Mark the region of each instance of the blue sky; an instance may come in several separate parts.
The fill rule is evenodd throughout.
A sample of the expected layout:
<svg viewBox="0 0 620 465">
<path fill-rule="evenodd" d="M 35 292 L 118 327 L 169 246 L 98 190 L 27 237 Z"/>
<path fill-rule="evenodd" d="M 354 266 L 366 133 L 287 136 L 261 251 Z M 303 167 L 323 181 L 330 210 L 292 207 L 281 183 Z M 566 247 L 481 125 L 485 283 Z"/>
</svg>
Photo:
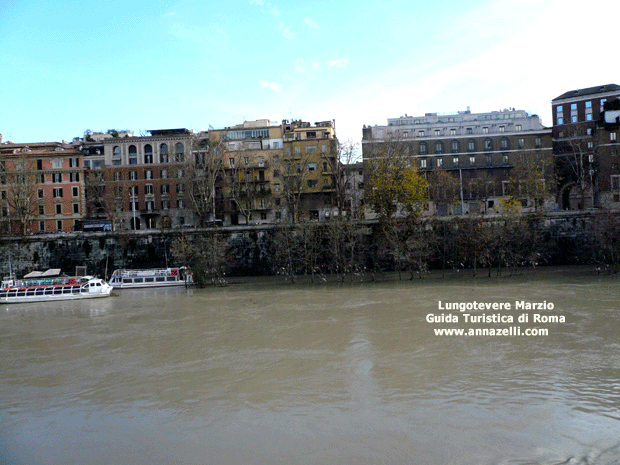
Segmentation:
<svg viewBox="0 0 620 465">
<path fill-rule="evenodd" d="M 338 138 L 360 141 L 363 124 L 386 124 L 387 118 L 431 112 L 451 112 L 470 108 L 474 113 L 513 107 L 541 115 L 545 125 L 551 125 L 550 100 L 570 89 L 620 82 L 620 67 L 617 63 L 617 32 L 610 18 L 618 18 L 620 4 L 615 0 L 598 0 L 594 9 L 574 0 L 523 0 L 343 1 L 283 2 L 278 0 L 230 0 L 226 2 L 117 0 L 97 2 L 78 0 L 0 0 L 0 128 L 4 141 L 23 142 L 70 140 L 87 130 L 128 129 L 139 135 L 142 130 L 183 127 L 199 130 L 229 126 L 253 119 L 301 119 L 312 122 L 335 119 Z"/>
</svg>

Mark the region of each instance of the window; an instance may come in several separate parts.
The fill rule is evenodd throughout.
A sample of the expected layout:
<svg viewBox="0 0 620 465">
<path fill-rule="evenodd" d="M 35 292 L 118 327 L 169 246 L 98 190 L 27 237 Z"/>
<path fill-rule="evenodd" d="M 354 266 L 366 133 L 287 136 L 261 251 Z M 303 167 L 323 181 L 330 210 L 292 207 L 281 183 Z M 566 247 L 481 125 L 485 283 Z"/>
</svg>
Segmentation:
<svg viewBox="0 0 620 465">
<path fill-rule="evenodd" d="M 265 165 L 265 163 L 264 156 L 259 156 L 258 159 L 258 167 L 264 167 Z"/>
<path fill-rule="evenodd" d="M 138 172 L 136 171 L 130 171 L 129 174 L 129 180 L 137 180 L 138 178 Z"/>
<path fill-rule="evenodd" d="M 326 152 L 327 154 L 327 145 L 325 144 L 324 143 L 321 147 L 321 152 L 325 154 Z"/>
<path fill-rule="evenodd" d="M 152 180 L 154 175 L 154 174 L 153 170 L 146 170 L 145 173 L 145 180 Z"/>
<path fill-rule="evenodd" d="M 152 164 L 153 162 L 153 150 L 151 145 L 150 144 L 146 144 L 144 148 L 144 153 L 145 151 L 144 158 L 144 163 L 147 164 Z"/>
<path fill-rule="evenodd" d="M 515 126 L 515 131 L 519 132 L 522 131 L 522 125 L 518 124 L 516 125 Z"/>
<path fill-rule="evenodd" d="M 128 150 L 129 156 L 129 164 L 132 165 L 136 165 L 137 163 L 137 149 L 135 145 L 130 145 Z"/>
<path fill-rule="evenodd" d="M 296 155 L 300 155 L 301 153 L 301 147 L 299 146 L 295 146 L 294 149 Z"/>
<path fill-rule="evenodd" d="M 603 112 L 604 110 L 604 105 L 607 100 L 608 99 L 601 99 L 600 102 L 600 112 Z"/>
<path fill-rule="evenodd" d="M 69 167 L 79 167 L 79 158 L 76 158 L 73 157 L 69 158 Z"/>
<path fill-rule="evenodd" d="M 535 140 L 535 147 L 537 148 L 541 148 L 542 144 L 542 139 L 539 137 L 538 136 Z"/>
<path fill-rule="evenodd" d="M 443 143 L 439 141 L 437 141 L 435 145 L 435 153 L 440 154 L 442 154 L 444 150 Z"/>
<path fill-rule="evenodd" d="M 454 166 L 458 166 L 459 164 L 459 157 L 453 157 L 453 164 Z"/>
<path fill-rule="evenodd" d="M 182 209 L 184 208 L 185 204 L 184 199 L 177 199 L 177 208 Z"/>
<path fill-rule="evenodd" d="M 159 148 L 160 154 L 160 163 L 168 163 L 169 161 L 169 155 L 168 148 L 167 144 L 163 143 L 162 143 Z"/>
<path fill-rule="evenodd" d="M 502 138 L 500 142 L 501 148 L 501 150 L 508 150 L 509 148 L 509 142 L 507 138 Z"/>
<path fill-rule="evenodd" d="M 62 183 L 62 173 L 52 173 L 52 182 L 55 183 Z"/>
<path fill-rule="evenodd" d="M 44 197 L 44 193 L 43 189 L 38 189 L 38 198 L 41 199 Z M 2 191 L 3 193 L 4 194 L 5 192 L 6 191 Z M 3 200 L 4 198 L 4 197 L 3 195 Z"/>
<path fill-rule="evenodd" d="M 58 159 L 56 159 L 52 161 L 52 166 L 54 169 L 58 169 L 62 168 L 62 161 Z"/>
<path fill-rule="evenodd" d="M 435 132 L 435 136 L 440 136 L 441 132 L 439 129 L 436 129 Z"/>
<path fill-rule="evenodd" d="M 456 129 L 452 128 L 450 130 L 450 135 L 454 136 L 455 134 L 456 136 Z"/>
<path fill-rule="evenodd" d="M 76 214 L 80 213 L 79 212 L 79 204 L 77 203 L 73 203 L 72 205 L 73 209 L 73 213 Z"/>
<path fill-rule="evenodd" d="M 43 168 L 43 160 L 39 159 L 37 161 L 37 170 L 42 170 Z"/>
<path fill-rule="evenodd" d="M 115 171 L 113 177 L 114 181 L 121 181 L 122 179 L 122 172 L 118 171 Z"/>
<path fill-rule="evenodd" d="M 115 197 L 122 197 L 123 190 L 122 186 L 114 186 L 114 193 Z"/>
<path fill-rule="evenodd" d="M 229 168 L 234 169 L 235 167 L 235 159 L 231 157 L 230 159 L 229 157 Z"/>
<path fill-rule="evenodd" d="M 470 165 L 474 165 L 476 164 L 476 160 L 475 156 L 470 156 L 469 159 Z"/>
<path fill-rule="evenodd" d="M 459 151 L 459 145 L 458 141 L 454 140 L 451 144 L 452 148 L 452 153 L 458 153 Z"/>
<path fill-rule="evenodd" d="M 53 197 L 56 198 L 63 197 L 63 192 L 62 188 L 54 188 L 53 191 Z"/>
<path fill-rule="evenodd" d="M 180 169 L 178 170 L 177 171 L 177 178 L 179 179 L 183 179 L 185 175 L 184 174 L 184 170 Z"/>
<path fill-rule="evenodd" d="M 58 215 L 62 214 L 62 206 L 61 204 L 56 204 L 55 206 L 57 216 Z"/>
<path fill-rule="evenodd" d="M 308 163 L 308 171 L 316 171 L 318 166 L 317 163 Z"/>
<path fill-rule="evenodd" d="M 437 167 L 442 167 L 443 163 L 443 159 L 441 158 L 439 158 L 435 161 L 437 161 Z"/>
<path fill-rule="evenodd" d="M 176 161 L 179 162 L 184 162 L 184 147 L 182 143 L 178 141 L 175 146 L 175 153 Z"/>
<path fill-rule="evenodd" d="M 310 155 L 318 153 L 317 152 L 317 146 L 313 145 L 309 145 L 307 146 L 306 147 L 306 154 L 310 154 Z"/>
<path fill-rule="evenodd" d="M 309 188 L 314 188 L 318 187 L 318 180 L 309 180 L 308 179 L 307 184 Z"/>
<path fill-rule="evenodd" d="M 180 183 L 176 185 L 176 190 L 177 194 L 184 193 L 185 191 L 185 184 L 181 183 Z"/>
<path fill-rule="evenodd" d="M 483 127 L 483 134 L 488 134 L 489 132 L 489 128 L 487 127 Z"/>
<path fill-rule="evenodd" d="M 611 181 L 612 189 L 616 189 L 614 190 L 620 189 L 620 176 L 618 175 L 612 175 L 611 177 Z"/>
<path fill-rule="evenodd" d="M 155 204 L 154 200 L 149 200 L 145 202 L 146 210 L 150 212 L 153 212 L 155 209 Z"/>
<path fill-rule="evenodd" d="M 491 163 L 492 165 L 492 155 L 486 155 L 486 164 L 490 165 Z"/>
<path fill-rule="evenodd" d="M 509 162 L 508 155 L 503 155 L 502 158 L 502 163 L 504 164 L 508 164 Z"/>
<path fill-rule="evenodd" d="M 518 147 L 519 149 L 523 149 L 525 144 L 523 143 L 525 142 L 524 138 L 519 138 L 518 141 Z"/>
<path fill-rule="evenodd" d="M 74 197 L 78 197 L 79 195 L 79 188 L 78 186 L 74 186 L 73 188 L 72 186 L 72 196 Z"/>
<path fill-rule="evenodd" d="M 153 195 L 154 193 L 153 185 L 151 184 L 146 184 L 145 187 L 145 195 Z"/>
<path fill-rule="evenodd" d="M 484 143 L 485 145 L 485 149 L 486 151 L 490 151 L 493 150 L 492 140 L 490 139 L 485 139 Z"/>
<path fill-rule="evenodd" d="M 428 148 L 426 142 L 421 142 L 419 146 L 419 153 L 423 155 L 426 155 L 428 152 Z"/>
<path fill-rule="evenodd" d="M 471 138 L 468 142 L 468 151 L 471 152 L 475 152 L 476 150 L 476 144 L 474 140 L 472 139 Z"/>
<path fill-rule="evenodd" d="M 278 183 L 274 184 L 274 192 L 280 192 L 280 185 L 281 184 Z"/>
<path fill-rule="evenodd" d="M 164 184 L 160 185 L 160 191 L 162 195 L 165 195 L 170 193 L 170 188 L 169 184 Z"/>
<path fill-rule="evenodd" d="M 423 130 L 419 130 L 421 131 L 418 131 L 418 137 L 423 137 L 425 136 L 425 132 Z"/>
<path fill-rule="evenodd" d="M 420 162 L 420 167 L 423 168 L 427 168 L 427 160 L 425 159 L 421 159 Z"/>
<path fill-rule="evenodd" d="M 170 209 L 170 201 L 167 199 L 162 199 L 161 202 L 161 206 L 162 210 L 166 210 Z"/>
<path fill-rule="evenodd" d="M 45 210 L 44 205 L 43 206 L 42 204 L 38 206 L 39 215 L 43 215 L 45 214 Z"/>
<path fill-rule="evenodd" d="M 466 131 L 467 134 L 473 134 L 473 128 L 467 128 Z"/>
<path fill-rule="evenodd" d="M 164 169 L 165 170 L 160 170 L 160 178 L 163 179 L 167 179 L 168 177 L 168 170 Z"/>
<path fill-rule="evenodd" d="M 505 126 L 499 126 L 499 132 L 501 133 L 505 132 Z"/>
<path fill-rule="evenodd" d="M 610 132 L 610 141 L 616 141 L 617 139 L 617 133 L 615 132 Z"/>
<path fill-rule="evenodd" d="M 59 232 L 60 231 L 63 229 L 62 220 L 57 220 L 56 223 L 56 228 Z"/>
</svg>

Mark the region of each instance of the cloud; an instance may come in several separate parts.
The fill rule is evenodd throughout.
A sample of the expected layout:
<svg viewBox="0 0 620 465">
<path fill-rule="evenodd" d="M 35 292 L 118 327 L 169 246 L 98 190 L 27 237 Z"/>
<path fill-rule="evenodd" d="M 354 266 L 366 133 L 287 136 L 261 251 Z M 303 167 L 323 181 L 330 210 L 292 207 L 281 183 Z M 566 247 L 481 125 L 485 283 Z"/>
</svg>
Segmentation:
<svg viewBox="0 0 620 465">
<path fill-rule="evenodd" d="M 279 84 L 275 82 L 270 82 L 263 80 L 259 81 L 259 83 L 261 87 L 270 89 L 276 92 L 280 92 L 282 88 L 282 84 Z"/>
<path fill-rule="evenodd" d="M 284 27 L 284 23 L 280 22 L 279 26 L 279 30 L 281 35 L 288 40 L 294 40 L 296 37 L 296 33 L 289 28 L 291 27 L 285 26 Z"/>
<path fill-rule="evenodd" d="M 305 71 L 303 58 L 298 58 L 297 57 L 296 62 L 295 70 L 300 73 L 304 73 Z"/>
<path fill-rule="evenodd" d="M 272 8 L 271 12 L 274 17 L 280 17 L 281 15 L 280 11 L 276 8 Z"/>
<path fill-rule="evenodd" d="M 319 63 L 317 61 L 313 61 L 315 62 L 312 62 L 312 67 L 316 69 L 319 67 Z"/>
<path fill-rule="evenodd" d="M 249 0 L 249 4 L 252 5 L 264 6 L 264 0 Z"/>
<path fill-rule="evenodd" d="M 304 21 L 305 21 L 305 23 L 310 29 L 314 29 L 318 28 L 318 24 L 312 21 L 310 17 L 306 17 Z"/>
<path fill-rule="evenodd" d="M 328 63 L 328 67 L 333 68 L 344 68 L 346 67 L 348 63 L 348 59 L 344 58 L 345 59 L 339 59 L 329 60 Z"/>
</svg>

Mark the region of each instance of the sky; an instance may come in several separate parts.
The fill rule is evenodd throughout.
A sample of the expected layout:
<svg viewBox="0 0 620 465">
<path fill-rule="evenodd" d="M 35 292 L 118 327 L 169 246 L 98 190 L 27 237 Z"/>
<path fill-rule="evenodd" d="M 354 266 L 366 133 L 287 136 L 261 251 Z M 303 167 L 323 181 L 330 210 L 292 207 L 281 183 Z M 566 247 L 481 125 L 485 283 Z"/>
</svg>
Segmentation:
<svg viewBox="0 0 620 465">
<path fill-rule="evenodd" d="M 335 120 L 338 139 L 360 143 L 363 125 L 386 125 L 387 118 L 462 111 L 484 112 L 513 107 L 541 116 L 543 124 L 551 126 L 551 100 L 569 90 L 620 82 L 620 66 L 617 62 L 617 32 L 614 24 L 620 13 L 618 0 L 597 0 L 595 9 L 578 0 L 441 0 L 327 1 L 235 0 L 221 1 L 103 0 L 99 2 L 80 0 L 0 0 L 0 129 L 4 142 L 35 142 L 68 140 L 83 136 L 85 131 L 130 130 L 137 135 L 150 129 L 187 128 L 198 131 L 231 126 L 255 119 L 320 121 Z"/>
</svg>

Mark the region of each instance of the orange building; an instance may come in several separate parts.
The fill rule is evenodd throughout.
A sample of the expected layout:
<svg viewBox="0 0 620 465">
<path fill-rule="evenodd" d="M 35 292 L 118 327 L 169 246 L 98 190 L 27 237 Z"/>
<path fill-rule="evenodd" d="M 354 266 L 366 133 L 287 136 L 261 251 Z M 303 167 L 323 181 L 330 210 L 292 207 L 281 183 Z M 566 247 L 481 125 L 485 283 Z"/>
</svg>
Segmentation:
<svg viewBox="0 0 620 465">
<path fill-rule="evenodd" d="M 84 215 L 84 178 L 83 155 L 79 149 L 71 144 L 56 142 L 32 143 L 11 143 L 0 144 L 0 232 L 4 234 L 34 234 L 38 233 L 72 231 L 77 220 L 81 220 Z"/>
</svg>

